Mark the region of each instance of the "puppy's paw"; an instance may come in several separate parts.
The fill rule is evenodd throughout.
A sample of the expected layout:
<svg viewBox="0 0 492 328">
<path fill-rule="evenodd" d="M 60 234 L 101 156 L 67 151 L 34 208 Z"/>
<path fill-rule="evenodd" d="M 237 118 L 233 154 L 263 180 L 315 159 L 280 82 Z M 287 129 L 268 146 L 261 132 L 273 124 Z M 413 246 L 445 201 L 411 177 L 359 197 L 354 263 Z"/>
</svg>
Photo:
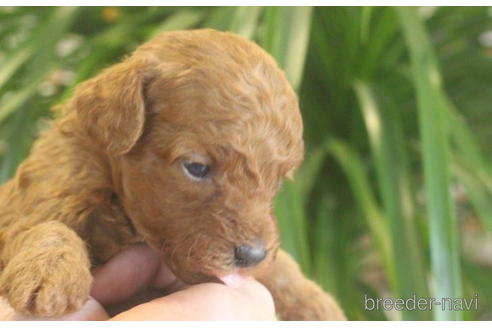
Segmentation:
<svg viewBox="0 0 492 328">
<path fill-rule="evenodd" d="M 271 265 L 262 271 L 258 272 L 257 277 L 269 290 L 273 295 L 278 316 L 282 320 L 346 320 L 344 313 L 332 296 L 325 292 L 315 283 L 304 276 L 295 260 L 284 251 L 280 250 Z"/>
<path fill-rule="evenodd" d="M 300 287 L 296 289 L 296 293 L 280 295 L 278 298 L 283 298 L 279 303 L 277 308 L 278 314 L 281 320 L 309 321 L 334 321 L 347 320 L 343 312 L 331 295 L 324 292 L 321 288 L 311 281 L 306 280 Z"/>
<path fill-rule="evenodd" d="M 49 317 L 58 316 L 79 308 L 88 300 L 92 277 L 86 264 L 67 254 L 57 254 L 26 258 L 20 253 L 6 265 L 0 277 L 0 294 L 6 297 L 13 308 L 21 313 L 43 317 Z"/>
</svg>

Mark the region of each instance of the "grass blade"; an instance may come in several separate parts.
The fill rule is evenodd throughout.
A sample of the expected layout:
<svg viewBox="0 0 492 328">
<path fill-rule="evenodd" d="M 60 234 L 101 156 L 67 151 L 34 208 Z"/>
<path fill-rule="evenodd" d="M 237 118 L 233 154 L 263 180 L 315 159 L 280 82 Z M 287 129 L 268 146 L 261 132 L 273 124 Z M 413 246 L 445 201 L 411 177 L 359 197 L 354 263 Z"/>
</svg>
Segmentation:
<svg viewBox="0 0 492 328">
<path fill-rule="evenodd" d="M 307 232 L 307 219 L 301 196 L 298 188 L 295 182 L 291 181 L 285 181 L 280 192 L 277 196 L 274 203 L 275 213 L 278 219 L 279 228 L 281 232 L 281 244 L 283 248 L 297 260 L 305 273 L 310 274 L 311 270 L 310 253 Z"/>
<path fill-rule="evenodd" d="M 422 152 L 430 236 L 431 260 L 432 273 L 435 284 L 435 298 L 459 298 L 462 294 L 460 266 L 458 248 L 457 223 L 450 193 L 449 160 L 449 148 L 447 120 L 440 82 L 440 77 L 436 61 L 430 41 L 424 26 L 419 17 L 416 8 L 404 7 L 397 7 L 397 11 L 410 55 L 413 71 L 413 78 L 417 96 L 417 100 L 420 131 L 422 143 Z M 440 308 L 434 308 L 434 317 L 438 320 L 461 320 L 462 314 L 458 311 L 444 311 Z"/>
<path fill-rule="evenodd" d="M 197 25 L 204 17 L 204 11 L 192 10 L 182 10 L 184 11 L 179 11 L 169 17 L 152 32 L 152 36 L 168 31 L 177 30 L 189 29 Z"/>
<path fill-rule="evenodd" d="M 229 29 L 232 32 L 242 36 L 249 39 L 252 39 L 257 26 L 257 22 L 263 7 L 238 7 L 235 14 L 231 25 Z"/>
<path fill-rule="evenodd" d="M 354 86 L 365 122 L 370 141 L 371 148 L 375 161 L 379 187 L 392 238 L 393 260 L 395 264 L 395 296 L 402 298 L 408 298 L 415 294 L 423 297 L 427 297 L 425 266 L 421 254 L 421 242 L 417 231 L 413 206 L 414 202 L 410 193 L 409 178 L 405 168 L 405 147 L 399 122 L 394 109 L 390 110 L 377 102 L 374 92 L 366 83 L 359 81 Z M 402 311 L 402 319 L 409 320 L 429 319 L 425 311 Z"/>
<path fill-rule="evenodd" d="M 450 131 L 451 137 L 456 147 L 462 155 L 462 159 L 468 163 L 478 177 L 482 184 L 486 186 L 489 191 L 492 192 L 492 165 L 488 159 L 484 155 L 476 141 L 474 136 L 464 119 L 447 99 L 445 99 L 448 106 L 446 107 L 449 120 L 449 125 L 454 128 Z"/>
<path fill-rule="evenodd" d="M 281 67 L 285 70 L 287 77 L 295 89 L 298 88 L 301 82 L 302 76 L 309 38 L 311 22 L 312 7 L 270 7 L 265 9 L 265 17 L 266 23 L 261 44 L 277 61 Z"/>
<path fill-rule="evenodd" d="M 322 173 L 322 166 L 328 154 L 326 147 L 317 147 L 315 150 L 306 155 L 306 157 L 302 165 L 296 174 L 296 182 L 299 189 L 300 195 L 305 205 L 311 192 L 317 180 Z"/>
<path fill-rule="evenodd" d="M 218 7 L 211 11 L 208 16 L 207 19 L 202 26 L 203 27 L 216 29 L 221 30 L 227 30 L 232 24 L 232 20 L 234 16 L 235 12 L 235 7 Z"/>
<path fill-rule="evenodd" d="M 391 246 L 391 241 L 388 227 L 386 220 L 377 203 L 363 166 L 361 159 L 351 149 L 348 145 L 341 141 L 333 139 L 328 141 L 327 146 L 329 151 L 334 157 L 344 171 L 349 182 L 355 198 L 363 214 L 380 255 L 389 280 L 392 286 L 395 285 L 394 279 L 395 275 L 394 265 L 392 261 L 393 256 Z"/>
<path fill-rule="evenodd" d="M 0 71 L 0 90 L 3 86 L 15 73 L 34 53 L 34 50 L 30 42 L 28 42 L 20 48 L 12 53 L 10 57 L 4 60 L 1 64 L 2 67 Z"/>
<path fill-rule="evenodd" d="M 471 204 L 474 208 L 480 219 L 489 232 L 492 232 L 492 202 L 490 201 L 492 198 L 492 194 L 490 191 L 482 181 L 480 177 L 480 173 L 470 167 L 463 158 L 454 158 L 452 165 L 452 171 L 458 180 L 462 183 L 466 190 L 466 193 L 470 199 Z"/>
<path fill-rule="evenodd" d="M 44 79 L 45 75 L 42 75 L 33 80 L 22 89 L 16 93 L 9 97 L 5 101 L 0 107 L 0 125 L 28 99 L 35 94 L 38 89 L 39 85 Z"/>
</svg>

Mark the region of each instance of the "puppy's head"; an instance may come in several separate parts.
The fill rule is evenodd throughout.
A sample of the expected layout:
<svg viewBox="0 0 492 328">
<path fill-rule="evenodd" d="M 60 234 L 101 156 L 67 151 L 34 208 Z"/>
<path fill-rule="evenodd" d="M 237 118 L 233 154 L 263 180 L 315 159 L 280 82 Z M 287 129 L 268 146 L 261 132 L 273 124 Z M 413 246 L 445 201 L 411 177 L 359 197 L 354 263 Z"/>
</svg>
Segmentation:
<svg viewBox="0 0 492 328">
<path fill-rule="evenodd" d="M 73 105 L 84 128 L 105 151 L 112 164 L 115 190 L 135 227 L 148 243 L 161 251 L 165 260 L 178 277 L 187 282 L 194 283 L 237 271 L 247 271 L 271 260 L 278 246 L 278 236 L 272 208 L 272 201 L 284 177 L 290 176 L 300 163 L 303 156 L 302 123 L 295 94 L 281 71 L 270 56 L 253 43 L 232 34 L 208 30 L 165 33 L 138 48 L 131 57 L 82 85 L 73 99 Z"/>
</svg>

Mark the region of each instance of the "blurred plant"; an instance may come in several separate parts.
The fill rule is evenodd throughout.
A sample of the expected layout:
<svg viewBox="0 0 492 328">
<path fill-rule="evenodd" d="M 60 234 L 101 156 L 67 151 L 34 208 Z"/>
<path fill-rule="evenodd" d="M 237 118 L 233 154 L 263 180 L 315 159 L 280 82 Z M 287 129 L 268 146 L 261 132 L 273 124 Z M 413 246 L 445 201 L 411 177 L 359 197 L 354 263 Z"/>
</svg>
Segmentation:
<svg viewBox="0 0 492 328">
<path fill-rule="evenodd" d="M 304 271 L 336 295 L 350 319 L 490 319 L 492 315 L 491 255 L 484 250 L 492 244 L 492 184 L 490 114 L 491 94 L 486 86 L 492 81 L 492 32 L 491 10 L 481 7 L 468 8 L 306 7 L 159 7 L 60 7 L 56 8 L 2 7 L 0 11 L 0 181 L 4 181 L 13 174 L 17 165 L 26 155 L 51 105 L 67 99 L 76 84 L 116 61 L 153 35 L 170 30 L 207 27 L 231 31 L 256 41 L 275 57 L 299 93 L 305 123 L 306 159 L 293 182 L 287 181 L 275 201 L 284 247 L 297 258 Z M 364 311 L 364 297 L 409 297 L 414 293 L 419 296 L 471 297 L 479 293 L 479 312 L 400 312 Z"/>
</svg>

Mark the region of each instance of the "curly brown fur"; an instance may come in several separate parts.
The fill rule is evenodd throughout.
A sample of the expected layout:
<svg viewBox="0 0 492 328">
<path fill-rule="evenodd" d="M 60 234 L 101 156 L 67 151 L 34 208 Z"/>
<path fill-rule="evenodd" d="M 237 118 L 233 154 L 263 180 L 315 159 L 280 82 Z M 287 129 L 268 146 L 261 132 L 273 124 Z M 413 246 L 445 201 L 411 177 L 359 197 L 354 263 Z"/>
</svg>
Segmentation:
<svg viewBox="0 0 492 328">
<path fill-rule="evenodd" d="M 0 291 L 17 310 L 44 316 L 58 315 L 79 307 L 88 297 L 91 281 L 90 266 L 103 262 L 130 244 L 142 241 L 161 251 L 163 259 L 179 278 L 188 283 L 197 283 L 236 271 L 257 276 L 273 293 L 281 319 L 344 319 L 343 314 L 332 298 L 303 276 L 294 261 L 278 249 L 278 234 L 272 211 L 272 201 L 284 177 L 292 175 L 303 159 L 302 123 L 296 96 L 282 72 L 271 57 L 255 44 L 232 34 L 210 30 L 165 33 L 139 47 L 130 57 L 80 85 L 73 96 L 62 108 L 61 114 L 36 142 L 29 157 L 22 163 L 13 179 L 0 188 Z M 267 258 L 255 267 L 238 269 L 234 260 L 234 246 L 261 242 L 268 251 Z M 183 163 L 199 162 L 210 166 L 210 175 L 195 182 L 183 173 Z"/>
</svg>

